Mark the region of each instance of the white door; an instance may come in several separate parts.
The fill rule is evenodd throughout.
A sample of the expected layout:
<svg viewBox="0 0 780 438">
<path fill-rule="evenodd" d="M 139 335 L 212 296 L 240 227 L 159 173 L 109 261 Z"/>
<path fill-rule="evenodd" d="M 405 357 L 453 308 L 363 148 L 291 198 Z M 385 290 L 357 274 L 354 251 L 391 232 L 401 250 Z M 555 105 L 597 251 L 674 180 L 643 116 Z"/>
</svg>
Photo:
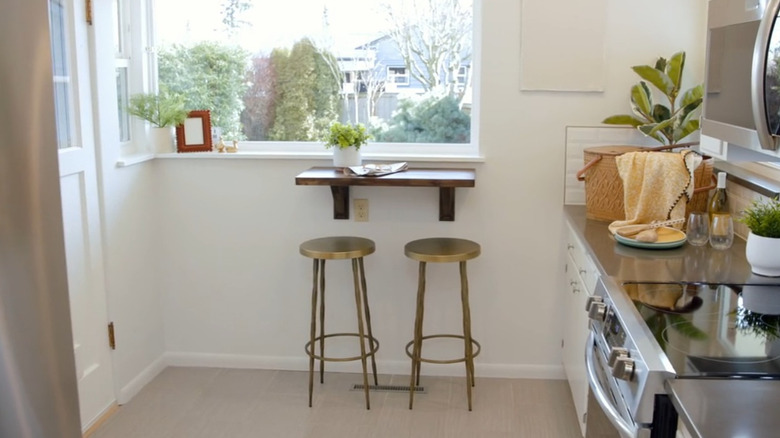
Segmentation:
<svg viewBox="0 0 780 438">
<path fill-rule="evenodd" d="M 72 326 L 79 394 L 82 429 L 86 429 L 115 403 L 111 356 L 107 332 L 108 320 L 103 262 L 92 105 L 90 86 L 89 52 L 85 0 L 49 0 L 56 115 L 58 140 L 59 161 L 66 255 Z"/>
</svg>

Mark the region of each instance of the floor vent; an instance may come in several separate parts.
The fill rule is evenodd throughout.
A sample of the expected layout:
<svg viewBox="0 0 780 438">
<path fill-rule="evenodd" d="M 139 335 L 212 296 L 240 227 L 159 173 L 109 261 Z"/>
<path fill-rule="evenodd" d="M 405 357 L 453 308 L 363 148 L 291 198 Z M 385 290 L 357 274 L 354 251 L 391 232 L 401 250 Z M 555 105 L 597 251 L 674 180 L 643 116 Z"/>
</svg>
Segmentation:
<svg viewBox="0 0 780 438">
<path fill-rule="evenodd" d="M 408 393 L 410 389 L 410 386 L 394 385 L 369 385 L 369 391 L 390 392 L 401 392 Z M 354 384 L 351 389 L 353 391 L 364 391 L 364 384 Z M 425 386 L 415 386 L 415 393 L 426 393 Z"/>
</svg>

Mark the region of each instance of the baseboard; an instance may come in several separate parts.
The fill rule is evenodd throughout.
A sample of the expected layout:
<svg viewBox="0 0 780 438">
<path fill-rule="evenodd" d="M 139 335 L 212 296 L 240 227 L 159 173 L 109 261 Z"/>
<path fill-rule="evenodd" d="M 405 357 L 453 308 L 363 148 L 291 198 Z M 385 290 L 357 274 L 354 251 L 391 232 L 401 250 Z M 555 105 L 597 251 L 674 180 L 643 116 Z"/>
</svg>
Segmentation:
<svg viewBox="0 0 780 438">
<path fill-rule="evenodd" d="M 167 366 L 164 356 L 154 361 L 126 385 L 120 389 L 117 399 L 117 403 L 121 405 L 131 400 L 139 391 L 159 374 Z"/>
<path fill-rule="evenodd" d="M 264 369 L 299 371 L 308 371 L 308 359 L 304 357 L 278 357 L 242 355 L 170 352 L 163 355 L 163 362 L 168 366 Z M 515 364 L 482 364 L 478 362 L 474 364 L 476 377 L 507 378 L 549 379 L 557 380 L 566 378 L 562 366 L 531 365 Z M 423 364 L 423 374 L 435 376 L 465 376 L 463 364 L 435 365 Z M 380 374 L 408 374 L 410 370 L 410 363 L 406 361 L 377 361 L 377 367 Z M 325 369 L 336 372 L 361 372 L 361 366 L 359 361 L 351 362 L 328 362 Z"/>
</svg>

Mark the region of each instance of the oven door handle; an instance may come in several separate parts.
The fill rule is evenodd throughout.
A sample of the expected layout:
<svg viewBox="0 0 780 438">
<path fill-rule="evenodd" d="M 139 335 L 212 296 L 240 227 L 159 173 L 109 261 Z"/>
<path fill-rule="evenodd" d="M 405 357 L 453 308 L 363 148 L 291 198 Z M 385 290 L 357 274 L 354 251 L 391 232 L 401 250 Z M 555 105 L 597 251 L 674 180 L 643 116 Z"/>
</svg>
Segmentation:
<svg viewBox="0 0 780 438">
<path fill-rule="evenodd" d="M 623 436 L 636 437 L 638 433 L 638 428 L 624 419 L 617 410 L 610 402 L 603 388 L 602 388 L 595 370 L 595 364 L 594 349 L 595 335 L 591 330 L 586 345 L 585 360 L 588 382 L 591 389 L 596 400 L 603 410 L 610 423 L 618 429 Z"/>
</svg>

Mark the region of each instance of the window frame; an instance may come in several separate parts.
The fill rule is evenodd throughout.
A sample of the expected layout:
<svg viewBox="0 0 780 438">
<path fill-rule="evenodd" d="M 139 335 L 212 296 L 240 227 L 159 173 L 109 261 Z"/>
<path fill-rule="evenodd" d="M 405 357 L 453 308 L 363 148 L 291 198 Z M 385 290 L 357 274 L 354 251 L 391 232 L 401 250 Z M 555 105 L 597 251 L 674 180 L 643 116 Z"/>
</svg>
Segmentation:
<svg viewBox="0 0 780 438">
<path fill-rule="evenodd" d="M 410 80 L 410 76 L 406 66 L 399 66 L 395 65 L 393 66 L 387 66 L 386 76 L 389 83 L 396 87 L 408 87 L 411 85 Z M 393 70 L 403 70 L 403 73 L 398 73 Z M 399 82 L 398 79 L 404 79 Z"/>
<path fill-rule="evenodd" d="M 471 122 L 470 137 L 469 143 L 390 143 L 370 142 L 365 149 L 361 149 L 362 155 L 367 159 L 402 161 L 429 161 L 438 162 L 483 161 L 484 157 L 479 145 L 480 109 L 478 104 L 480 92 L 482 16 L 482 0 L 473 0 L 472 53 L 470 71 L 472 75 L 471 98 L 469 102 Z M 128 36 L 131 47 L 131 58 L 141 62 L 131 62 L 129 94 L 144 92 L 152 92 L 158 90 L 157 77 L 157 60 L 154 39 L 156 24 L 162 20 L 154 16 L 154 0 L 143 0 L 139 1 L 119 0 L 129 4 L 129 13 Z M 239 154 L 229 154 L 236 157 L 245 156 L 264 156 L 270 158 L 318 158 L 332 156 L 332 151 L 326 150 L 322 142 L 306 142 L 240 141 L 239 146 Z M 149 142 L 149 134 L 144 122 L 132 117 L 132 141 L 121 146 L 123 156 L 150 153 Z M 395 84 L 407 88 L 411 83 L 408 73 L 408 69 L 405 65 L 409 84 Z"/>
</svg>

